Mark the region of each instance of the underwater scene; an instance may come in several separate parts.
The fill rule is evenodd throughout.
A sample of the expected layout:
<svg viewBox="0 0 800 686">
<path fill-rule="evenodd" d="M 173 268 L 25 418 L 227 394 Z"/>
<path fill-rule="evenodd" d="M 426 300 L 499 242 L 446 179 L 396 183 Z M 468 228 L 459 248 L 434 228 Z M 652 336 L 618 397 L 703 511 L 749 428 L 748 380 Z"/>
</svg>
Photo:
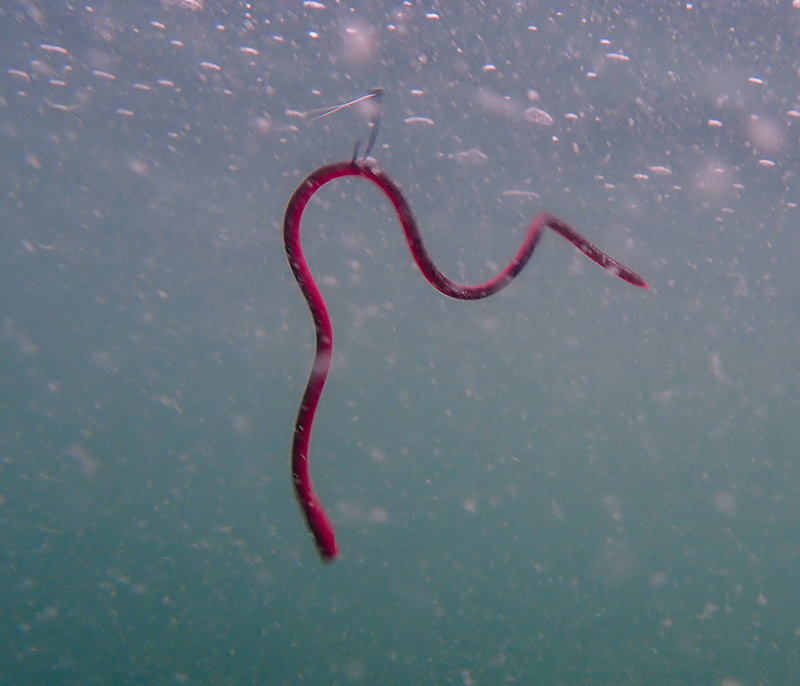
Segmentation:
<svg viewBox="0 0 800 686">
<path fill-rule="evenodd" d="M 88 2 L 9 0 L 0 11 L 0 684 L 315 685 L 768 686 L 800 683 L 800 2 L 526 2 L 153 0 Z M 321 308 L 324 299 L 332 328 L 332 348 Z"/>
</svg>

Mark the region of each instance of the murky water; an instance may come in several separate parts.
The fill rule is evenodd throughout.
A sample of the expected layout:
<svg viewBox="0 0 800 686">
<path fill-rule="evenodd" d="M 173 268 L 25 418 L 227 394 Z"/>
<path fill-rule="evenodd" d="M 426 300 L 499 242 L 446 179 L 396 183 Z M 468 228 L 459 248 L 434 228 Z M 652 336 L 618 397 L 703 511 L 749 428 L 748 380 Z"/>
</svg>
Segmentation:
<svg viewBox="0 0 800 686">
<path fill-rule="evenodd" d="M 0 144 L 2 148 L 0 223 L 0 542 L 0 684 L 617 684 L 740 686 L 793 683 L 799 678 L 797 577 L 800 476 L 797 457 L 799 298 L 797 29 L 800 11 L 787 4 L 718 3 L 631 7 L 593 3 L 350 3 L 141 2 L 69 5 L 23 1 L 0 8 Z M 337 529 L 341 558 L 322 566 L 292 496 L 288 465 L 291 429 L 313 353 L 313 327 L 283 254 L 281 221 L 291 191 L 317 166 L 348 157 L 368 128 L 356 108 L 313 123 L 301 113 L 357 97 L 378 85 L 385 89 L 382 127 L 373 156 L 406 192 L 435 261 L 450 277 L 470 282 L 488 279 L 513 255 L 534 213 L 556 213 L 649 281 L 646 293 L 613 278 L 551 234 L 513 286 L 484 302 L 454 302 L 436 293 L 416 271 L 388 202 L 363 180 L 343 181 L 321 190 L 306 214 L 303 233 L 308 259 L 328 300 L 335 331 L 334 364 L 312 435 L 312 476 Z"/>
</svg>

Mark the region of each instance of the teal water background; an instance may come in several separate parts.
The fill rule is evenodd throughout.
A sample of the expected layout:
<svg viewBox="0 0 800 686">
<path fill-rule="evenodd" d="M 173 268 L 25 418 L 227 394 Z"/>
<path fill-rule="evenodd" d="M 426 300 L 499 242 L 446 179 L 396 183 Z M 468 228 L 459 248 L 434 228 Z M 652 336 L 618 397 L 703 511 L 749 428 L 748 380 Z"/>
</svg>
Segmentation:
<svg viewBox="0 0 800 686">
<path fill-rule="evenodd" d="M 0 379 L 0 684 L 461 684 L 762 686 L 800 681 L 798 354 L 800 323 L 798 172 L 800 10 L 787 3 L 599 3 L 237 2 L 44 3 L 16 0 L 0 8 Z M 507 291 L 479 303 L 454 302 L 436 293 L 416 271 L 386 199 L 362 180 L 341 181 L 322 190 L 307 211 L 303 232 L 307 256 L 328 300 L 335 329 L 335 355 L 312 438 L 312 476 L 337 528 L 341 555 L 333 565 L 321 565 L 292 496 L 288 464 L 292 425 L 313 353 L 313 326 L 283 254 L 281 223 L 286 201 L 305 175 L 321 164 L 347 158 L 367 127 L 355 110 L 313 123 L 298 114 L 352 98 L 379 85 L 386 90 L 376 160 L 405 190 L 436 262 L 451 277 L 472 282 L 490 278 L 516 250 L 534 213 L 554 212 L 649 280 L 650 291 L 635 289 L 601 271 L 556 236 L 546 235 L 529 266 Z"/>
</svg>

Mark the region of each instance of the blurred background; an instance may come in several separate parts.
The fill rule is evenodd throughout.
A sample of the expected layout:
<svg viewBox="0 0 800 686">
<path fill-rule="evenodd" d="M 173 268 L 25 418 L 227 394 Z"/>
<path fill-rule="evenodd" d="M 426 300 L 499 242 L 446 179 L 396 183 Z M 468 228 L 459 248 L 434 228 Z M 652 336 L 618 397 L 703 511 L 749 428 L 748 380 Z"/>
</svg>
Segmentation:
<svg viewBox="0 0 800 686">
<path fill-rule="evenodd" d="M 11 0 L 0 7 L 0 581 L 0 684 L 618 684 L 740 686 L 795 683 L 800 677 L 798 382 L 800 214 L 797 206 L 800 2 L 259 2 L 188 0 L 82 3 Z M 546 235 L 529 265 L 510 288 L 482 302 L 454 302 L 435 292 L 417 272 L 386 198 L 362 179 L 339 180 L 318 192 L 306 213 L 302 231 L 308 260 L 328 300 L 335 332 L 333 370 L 321 402 L 311 446 L 311 474 L 337 529 L 341 558 L 322 566 L 293 499 L 288 462 L 294 418 L 313 355 L 313 324 L 284 256 L 281 227 L 288 196 L 313 168 L 348 157 L 368 128 L 359 107 L 313 122 L 304 113 L 358 97 L 374 87 L 384 87 L 382 128 L 372 156 L 406 193 L 434 259 L 446 275 L 470 283 L 489 279 L 513 256 L 536 212 L 555 213 L 650 282 L 646 292 L 611 277 L 555 235 Z"/>
</svg>

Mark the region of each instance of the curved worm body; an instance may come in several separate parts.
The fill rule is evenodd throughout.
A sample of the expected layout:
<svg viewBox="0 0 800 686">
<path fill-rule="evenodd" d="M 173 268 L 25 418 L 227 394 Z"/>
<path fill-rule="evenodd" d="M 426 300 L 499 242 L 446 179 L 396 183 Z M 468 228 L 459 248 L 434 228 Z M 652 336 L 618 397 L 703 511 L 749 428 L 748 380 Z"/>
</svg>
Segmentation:
<svg viewBox="0 0 800 686">
<path fill-rule="evenodd" d="M 332 351 L 332 327 L 326 305 L 304 257 L 300 239 L 300 227 L 303 212 L 313 195 L 324 185 L 338 178 L 354 176 L 363 178 L 379 187 L 390 201 L 401 224 L 413 258 L 426 279 L 440 292 L 450 297 L 463 300 L 481 299 L 500 291 L 517 276 L 531 257 L 544 229 L 548 228 L 561 235 L 596 263 L 620 278 L 638 287 L 647 288 L 647 284 L 641 276 L 601 251 L 566 223 L 552 215 L 542 213 L 535 217 L 519 250 L 506 267 L 492 279 L 476 285 L 464 285 L 451 280 L 439 271 L 426 251 L 413 214 L 402 192 L 390 177 L 366 160 L 352 160 L 325 165 L 312 172 L 295 191 L 287 206 L 284 219 L 284 242 L 289 264 L 308 304 L 316 328 L 316 353 L 306 388 L 298 411 L 293 438 L 291 468 L 296 495 L 322 559 L 329 562 L 338 555 L 333 527 L 312 486 L 308 468 L 309 443 L 315 412 L 330 366 Z"/>
</svg>

